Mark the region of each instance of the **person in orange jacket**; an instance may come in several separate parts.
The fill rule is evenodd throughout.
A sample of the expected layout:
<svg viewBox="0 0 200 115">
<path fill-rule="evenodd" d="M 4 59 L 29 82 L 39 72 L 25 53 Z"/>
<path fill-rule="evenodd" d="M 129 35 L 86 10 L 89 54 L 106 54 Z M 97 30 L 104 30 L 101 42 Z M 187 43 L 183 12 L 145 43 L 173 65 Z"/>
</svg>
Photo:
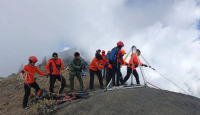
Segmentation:
<svg viewBox="0 0 200 115">
<path fill-rule="evenodd" d="M 57 78 L 61 83 L 61 87 L 59 91 L 59 94 L 61 94 L 64 89 L 64 88 L 66 85 L 66 81 L 64 77 L 62 76 L 60 72 L 62 71 L 60 70 L 64 70 L 64 66 L 62 60 L 58 58 L 58 55 L 55 51 L 52 55 L 52 58 L 49 60 L 48 61 L 46 65 L 46 70 L 48 74 L 50 77 L 50 85 L 49 90 L 51 94 L 54 92 L 54 85 Z"/>
<path fill-rule="evenodd" d="M 104 64 L 104 68 L 101 70 L 103 74 L 103 79 L 105 79 L 106 67 L 105 68 L 106 64 L 105 66 L 106 63 L 103 59 L 101 63 L 102 63 L 103 66 Z M 102 50 L 102 55 L 101 56 L 106 59 L 105 50 Z"/>
<path fill-rule="evenodd" d="M 30 56 L 28 60 L 29 60 L 29 63 L 26 65 L 24 67 L 21 71 L 20 74 L 23 74 L 25 76 L 24 79 L 24 86 L 25 92 L 23 100 L 23 107 L 24 109 L 28 109 L 29 107 L 27 106 L 28 100 L 29 95 L 30 97 L 31 87 L 35 89 L 36 90 L 35 95 L 40 89 L 40 88 L 38 84 L 34 81 L 34 75 L 36 71 L 39 75 L 40 75 L 48 77 L 48 75 L 40 71 L 39 70 L 35 64 L 38 60 L 37 59 L 35 56 Z"/>
<path fill-rule="evenodd" d="M 100 69 L 103 69 L 104 67 L 105 66 L 101 64 L 102 59 L 103 60 L 107 62 L 108 64 L 108 60 L 107 60 L 104 58 L 98 53 L 96 53 L 95 55 L 95 59 L 94 57 L 92 61 L 90 64 L 89 71 L 90 69 L 90 90 L 93 90 L 94 82 L 94 74 L 96 73 L 97 76 L 99 80 L 100 88 L 103 89 L 104 89 L 103 85 L 103 81 L 102 76 Z"/>
<path fill-rule="evenodd" d="M 138 56 L 139 57 L 141 53 L 139 49 L 137 49 L 135 54 L 134 52 L 133 55 L 133 67 L 132 64 L 132 53 L 131 56 L 131 60 L 130 58 L 127 70 L 127 74 L 124 79 L 124 84 L 130 77 L 130 75 L 132 72 L 133 69 L 133 75 L 135 76 L 136 82 L 139 86 L 140 85 L 139 76 L 136 70 L 136 69 L 138 66 L 139 65 L 138 60 L 139 60 L 141 66 L 149 67 L 147 65 L 142 63 L 137 57 Z"/>
<path fill-rule="evenodd" d="M 112 77 L 112 65 L 110 64 L 108 65 L 108 69 L 109 73 L 108 71 L 109 74 L 106 78 L 106 87 L 110 81 Z M 120 73 L 120 79 L 119 80 L 121 84 L 124 84 L 124 80 L 123 79 L 121 71 Z M 124 56 L 126 54 L 125 50 L 121 49 L 122 56 Z M 125 61 L 123 65 L 127 65 L 127 64 Z"/>
</svg>

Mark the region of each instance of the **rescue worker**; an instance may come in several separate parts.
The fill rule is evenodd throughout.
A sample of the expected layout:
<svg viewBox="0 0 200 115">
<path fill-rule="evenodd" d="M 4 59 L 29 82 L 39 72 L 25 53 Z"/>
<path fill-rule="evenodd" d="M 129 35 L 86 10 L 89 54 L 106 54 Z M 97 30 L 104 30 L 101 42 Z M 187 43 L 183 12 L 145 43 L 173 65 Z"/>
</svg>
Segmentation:
<svg viewBox="0 0 200 115">
<path fill-rule="evenodd" d="M 115 62 L 112 63 L 112 74 L 113 88 L 116 86 L 119 87 L 119 82 L 121 75 L 120 68 L 120 64 L 121 66 L 124 62 L 122 56 L 121 49 L 124 45 L 123 42 L 119 41 L 117 44 L 117 47 L 115 47 L 119 49 L 118 50 L 116 54 L 117 54 L 117 58 Z M 117 86 L 115 83 L 115 73 L 117 73 L 117 81 L 116 79 L 117 82 Z"/>
<path fill-rule="evenodd" d="M 103 89 L 104 89 L 102 75 L 100 69 L 103 69 L 104 67 L 105 66 L 101 65 L 101 60 L 103 60 L 107 62 L 108 64 L 108 60 L 107 60 L 104 58 L 98 53 L 96 53 L 95 56 L 90 64 L 89 70 L 90 72 L 90 90 L 92 91 L 93 90 L 94 82 L 94 74 L 96 73 L 97 76 L 99 80 L 100 88 Z"/>
<path fill-rule="evenodd" d="M 103 79 L 105 79 L 105 75 L 106 71 L 105 64 L 106 63 L 103 59 L 102 62 L 101 62 L 104 67 L 101 71 L 102 71 L 103 75 Z M 101 56 L 106 59 L 105 50 L 102 50 L 102 55 Z"/>
<path fill-rule="evenodd" d="M 70 87 L 70 91 L 73 92 L 74 90 L 74 77 L 76 76 L 79 82 L 80 86 L 80 91 L 83 91 L 84 90 L 83 81 L 81 76 L 81 72 L 82 68 L 81 65 L 80 54 L 77 52 L 75 52 L 74 55 L 74 57 L 71 61 L 69 71 L 69 75 Z"/>
<path fill-rule="evenodd" d="M 136 80 L 137 85 L 140 85 L 139 76 L 136 70 L 136 69 L 138 66 L 139 65 L 138 60 L 139 60 L 141 66 L 149 67 L 147 65 L 142 63 L 137 57 L 138 56 L 139 57 L 141 53 L 139 49 L 137 49 L 135 54 L 134 52 L 133 55 L 133 67 L 132 64 L 132 53 L 131 56 L 131 60 L 130 58 L 127 70 L 127 74 L 124 79 L 124 84 L 130 77 L 130 75 L 132 72 L 133 69 L 133 74 Z"/>
<path fill-rule="evenodd" d="M 28 60 L 29 62 L 28 64 L 24 66 L 24 67 L 21 71 L 20 73 L 24 75 L 25 76 L 24 79 L 24 86 L 25 92 L 23 100 L 23 107 L 24 109 L 28 109 L 29 107 L 27 105 L 29 96 L 30 96 L 31 91 L 31 87 L 35 89 L 36 90 L 35 95 L 40 89 L 40 88 L 38 84 L 34 81 L 34 75 L 36 71 L 39 75 L 40 75 L 48 77 L 48 75 L 40 71 L 39 70 L 35 64 L 38 60 L 37 59 L 35 56 L 30 56 Z"/>
<path fill-rule="evenodd" d="M 110 81 L 112 77 L 112 65 L 110 63 L 108 66 L 108 72 L 109 74 L 106 79 L 106 87 Z M 120 74 L 120 82 L 122 86 L 124 83 L 123 77 L 121 71 Z M 124 56 L 126 54 L 125 50 L 121 49 L 122 56 Z M 126 63 L 127 62 L 124 62 L 125 64 L 122 65 L 126 65 Z"/>
<path fill-rule="evenodd" d="M 49 88 L 50 94 L 54 93 L 54 86 L 56 79 L 60 81 L 61 82 L 61 86 L 59 92 L 60 95 L 64 89 L 65 85 L 66 87 L 66 82 L 65 78 L 61 75 L 61 70 L 65 71 L 64 70 L 64 66 L 62 60 L 58 58 L 58 54 L 55 52 L 52 54 L 52 58 L 49 60 L 48 61 L 46 65 L 46 70 L 47 72 L 50 77 L 50 86 Z"/>
<path fill-rule="evenodd" d="M 99 49 L 95 51 L 97 52 L 94 54 L 99 53 L 100 55 L 101 51 L 100 49 Z"/>
<path fill-rule="evenodd" d="M 110 64 L 106 63 L 105 62 L 105 67 L 104 67 L 106 70 L 106 77 L 105 75 L 106 80 L 106 82 L 109 76 L 109 69 L 108 65 Z M 111 51 L 108 51 L 106 55 L 106 59 L 109 60 L 109 58 Z M 107 86 L 107 85 L 106 84 L 106 86 Z"/>
</svg>

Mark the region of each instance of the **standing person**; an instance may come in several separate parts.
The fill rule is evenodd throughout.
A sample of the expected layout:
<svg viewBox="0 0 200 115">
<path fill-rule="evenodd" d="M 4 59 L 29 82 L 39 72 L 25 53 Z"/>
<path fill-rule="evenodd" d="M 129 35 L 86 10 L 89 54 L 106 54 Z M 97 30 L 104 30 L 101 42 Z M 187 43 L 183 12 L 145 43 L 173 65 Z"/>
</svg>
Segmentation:
<svg viewBox="0 0 200 115">
<path fill-rule="evenodd" d="M 127 72 L 127 74 L 124 79 L 124 83 L 125 82 L 129 79 L 133 69 L 133 74 L 136 80 L 137 85 L 140 85 L 139 76 L 136 70 L 136 69 L 138 66 L 139 65 L 138 60 L 139 60 L 141 66 L 149 67 L 145 64 L 144 64 L 141 62 L 140 61 L 137 57 L 138 56 L 139 57 L 141 53 L 139 49 L 137 49 L 135 54 L 134 52 L 133 55 L 133 59 L 132 57 L 132 53 L 131 55 L 131 59 L 129 61 Z M 133 60 L 133 67 L 132 64 L 132 58 Z"/>
<path fill-rule="evenodd" d="M 95 56 L 97 52 L 98 53 L 99 53 L 100 55 L 101 51 L 99 48 L 98 50 L 96 50 Z"/>
<path fill-rule="evenodd" d="M 106 62 L 103 60 L 101 61 L 103 62 L 101 62 L 104 67 L 102 70 L 104 71 L 102 71 L 103 75 L 103 79 L 105 79 L 106 68 L 105 67 Z M 102 50 L 102 55 L 101 56 L 106 59 L 105 50 Z"/>
<path fill-rule="evenodd" d="M 66 82 L 65 78 L 61 75 L 61 70 L 64 70 L 64 66 L 62 60 L 58 58 L 58 55 L 55 51 L 52 55 L 52 58 L 49 60 L 48 61 L 46 65 L 46 70 L 48 74 L 50 77 L 50 89 L 49 87 L 50 94 L 54 93 L 54 85 L 57 78 L 61 83 L 61 86 L 59 92 L 60 95 L 64 89 L 65 85 L 66 87 Z"/>
<path fill-rule="evenodd" d="M 27 105 L 28 101 L 28 97 L 30 96 L 31 91 L 31 87 L 35 89 L 36 90 L 35 95 L 40 89 L 40 88 L 38 84 L 34 81 L 34 75 L 36 71 L 39 75 L 45 76 L 45 73 L 44 73 L 40 71 L 39 70 L 35 64 L 38 60 L 37 59 L 35 56 L 30 56 L 28 60 L 29 60 L 29 63 L 26 65 L 24 67 L 21 71 L 21 75 L 22 74 L 27 77 L 24 77 L 24 86 L 25 92 L 23 100 L 23 107 L 24 109 L 28 109 L 29 107 Z M 47 73 L 46 76 L 47 77 L 48 77 Z"/>
<path fill-rule="evenodd" d="M 74 90 L 74 77 L 76 76 L 80 84 L 80 91 L 83 91 L 84 90 L 83 81 L 81 76 L 81 72 L 82 68 L 81 65 L 80 54 L 77 52 L 75 52 L 74 55 L 74 57 L 71 61 L 70 68 L 69 69 L 69 73 L 70 87 L 70 91 L 73 92 Z"/>
<path fill-rule="evenodd" d="M 94 74 L 96 73 L 97 76 L 99 80 L 100 88 L 103 89 L 104 89 L 103 85 L 103 81 L 102 76 L 100 69 L 103 69 L 104 67 L 105 66 L 101 65 L 101 60 L 103 60 L 107 62 L 108 64 L 108 62 L 109 61 L 104 58 L 98 53 L 97 52 L 94 59 L 93 57 L 92 63 L 91 61 L 89 69 L 90 71 L 90 90 L 93 90 L 94 82 Z"/>
<path fill-rule="evenodd" d="M 115 88 L 115 86 L 119 87 L 119 82 L 121 74 L 120 69 L 120 65 L 124 63 L 122 56 L 121 48 L 124 46 L 123 42 L 120 41 L 117 43 L 117 47 L 113 48 L 111 52 L 111 54 L 109 58 L 109 63 L 113 64 L 112 65 L 112 74 L 113 88 Z M 117 80 L 117 86 L 115 83 L 115 71 L 117 74 L 117 78 L 116 82 Z"/>
<path fill-rule="evenodd" d="M 109 74 L 106 78 L 106 87 L 110 81 L 112 77 L 112 65 L 110 64 L 108 65 L 108 69 L 109 73 L 108 71 Z M 123 77 L 121 71 L 120 73 L 120 80 L 119 80 L 122 85 L 124 84 L 124 82 Z M 126 54 L 125 50 L 121 49 L 122 56 L 124 56 Z M 126 63 L 125 61 L 123 65 L 126 65 Z"/>
<path fill-rule="evenodd" d="M 105 63 L 105 67 L 104 67 L 106 70 L 106 76 L 105 77 L 107 82 L 107 78 L 109 77 L 109 66 L 108 68 L 109 64 L 107 63 Z M 108 51 L 106 55 L 106 59 L 109 60 L 109 58 L 111 51 Z M 106 84 L 106 86 L 107 86 L 107 85 Z"/>
</svg>

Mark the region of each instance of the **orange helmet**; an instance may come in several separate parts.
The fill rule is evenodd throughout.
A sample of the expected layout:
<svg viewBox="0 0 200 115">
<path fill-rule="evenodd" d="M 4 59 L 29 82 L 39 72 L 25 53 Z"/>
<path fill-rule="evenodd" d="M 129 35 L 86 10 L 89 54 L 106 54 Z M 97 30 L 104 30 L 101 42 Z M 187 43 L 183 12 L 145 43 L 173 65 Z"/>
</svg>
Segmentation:
<svg viewBox="0 0 200 115">
<path fill-rule="evenodd" d="M 32 62 L 36 63 L 37 62 L 37 58 L 34 56 L 30 56 L 28 60 L 29 60 L 29 63 L 33 63 Z"/>
<path fill-rule="evenodd" d="M 122 55 L 126 54 L 125 50 L 121 49 Z"/>
</svg>

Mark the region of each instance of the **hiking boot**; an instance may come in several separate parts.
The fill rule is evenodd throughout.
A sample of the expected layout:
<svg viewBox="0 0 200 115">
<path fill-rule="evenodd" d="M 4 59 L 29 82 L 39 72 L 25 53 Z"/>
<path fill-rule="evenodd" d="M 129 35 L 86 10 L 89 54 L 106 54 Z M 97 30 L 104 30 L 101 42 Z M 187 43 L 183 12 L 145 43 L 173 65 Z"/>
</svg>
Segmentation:
<svg viewBox="0 0 200 115">
<path fill-rule="evenodd" d="M 80 91 L 84 91 L 84 89 L 80 89 Z"/>
<path fill-rule="evenodd" d="M 90 92 L 94 92 L 94 89 L 90 89 Z"/>
<path fill-rule="evenodd" d="M 116 89 L 116 86 L 113 86 L 112 88 L 113 90 Z"/>
<path fill-rule="evenodd" d="M 27 106 L 22 108 L 25 110 L 29 109 L 29 107 Z"/>
<path fill-rule="evenodd" d="M 105 89 L 105 87 L 101 86 L 100 89 Z"/>
<path fill-rule="evenodd" d="M 119 86 L 116 86 L 115 89 L 119 89 Z"/>
</svg>

